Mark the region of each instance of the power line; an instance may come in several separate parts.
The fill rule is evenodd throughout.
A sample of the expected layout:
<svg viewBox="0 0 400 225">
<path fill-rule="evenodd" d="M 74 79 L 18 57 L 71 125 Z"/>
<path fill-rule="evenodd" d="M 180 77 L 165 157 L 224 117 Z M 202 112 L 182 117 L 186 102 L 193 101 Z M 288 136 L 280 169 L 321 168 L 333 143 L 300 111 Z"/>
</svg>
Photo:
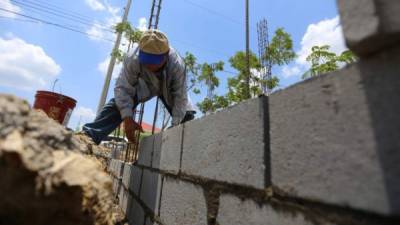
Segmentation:
<svg viewBox="0 0 400 225">
<path fill-rule="evenodd" d="M 114 42 L 114 40 L 109 39 L 95 35 L 91 34 L 89 34 L 86 32 L 60 24 L 51 22 L 41 19 L 27 15 L 13 11 L 3 8 L 0 7 L 0 10 L 3 11 L 7 12 L 12 13 L 19 16 L 37 21 L 38 21 L 45 24 L 50 25 L 67 30 L 82 34 L 88 36 L 94 37 L 100 39 L 111 42 Z"/>
<path fill-rule="evenodd" d="M 7 19 L 9 19 L 22 22 L 26 22 L 37 23 L 41 23 L 39 22 L 34 20 L 30 20 L 18 18 L 4 16 L 0 16 L 0 18 Z"/>
<path fill-rule="evenodd" d="M 191 46 L 198 49 L 205 50 L 206 50 L 211 53 L 211 52 L 215 54 L 216 55 L 221 56 L 223 55 L 225 57 L 229 57 L 229 54 L 223 52 L 217 51 L 213 49 L 207 48 L 191 43 L 189 43 L 189 42 L 174 38 L 170 38 L 170 40 L 178 42 L 185 45 Z"/>
<path fill-rule="evenodd" d="M 30 5 L 33 3 L 26 3 L 14 0 L 9 0 L 19 6 L 27 8 L 31 10 L 38 11 L 43 13 L 50 14 L 55 16 L 73 21 L 89 26 L 89 27 L 94 26 L 98 27 L 100 29 L 110 32 L 114 33 L 114 31 L 112 29 L 108 28 L 104 28 L 104 26 L 94 24 L 90 22 L 91 23 L 86 22 L 86 21 L 73 16 L 69 16 L 62 12 L 61 13 L 52 11 L 50 10 L 44 9 L 43 5 L 38 7 L 34 5 Z"/>
<path fill-rule="evenodd" d="M 45 8 L 52 9 L 52 10 L 75 16 L 79 17 L 88 21 L 92 21 L 92 18 L 89 17 L 81 13 L 76 12 L 71 10 L 66 9 L 54 4 L 52 4 L 48 1 L 45 2 L 38 0 L 33 1 L 29 0 L 24 0 L 24 2 L 29 2 L 33 4 L 40 5 Z"/>
<path fill-rule="evenodd" d="M 243 23 L 230 17 L 220 13 L 217 11 L 210 9 L 199 4 L 191 1 L 189 0 L 182 0 L 185 2 L 193 6 L 203 9 L 203 10 L 215 15 L 219 16 L 226 19 L 227 20 L 236 24 L 243 25 Z"/>
</svg>

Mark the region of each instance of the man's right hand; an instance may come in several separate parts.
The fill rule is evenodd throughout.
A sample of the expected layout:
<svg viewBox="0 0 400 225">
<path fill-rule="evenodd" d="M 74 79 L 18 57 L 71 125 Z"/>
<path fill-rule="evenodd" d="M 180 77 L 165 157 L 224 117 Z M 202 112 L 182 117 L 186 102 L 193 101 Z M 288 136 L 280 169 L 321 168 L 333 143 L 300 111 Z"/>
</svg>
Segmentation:
<svg viewBox="0 0 400 225">
<path fill-rule="evenodd" d="M 133 120 L 133 118 L 128 117 L 124 119 L 124 129 L 127 137 L 130 143 L 135 143 L 136 140 L 135 133 L 136 130 L 140 130 L 140 132 L 144 132 L 143 131 L 142 127 Z"/>
</svg>

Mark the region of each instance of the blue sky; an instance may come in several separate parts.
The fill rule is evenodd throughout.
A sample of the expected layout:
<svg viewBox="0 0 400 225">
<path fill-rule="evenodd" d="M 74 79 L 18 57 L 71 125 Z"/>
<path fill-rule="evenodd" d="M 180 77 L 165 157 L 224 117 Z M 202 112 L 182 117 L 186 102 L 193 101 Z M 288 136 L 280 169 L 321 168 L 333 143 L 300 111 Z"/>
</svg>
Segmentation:
<svg viewBox="0 0 400 225">
<path fill-rule="evenodd" d="M 110 27 L 122 17 L 125 0 L 75 0 L 71 1 L 55 0 L 48 4 L 43 0 L 0 0 L 0 8 L 5 9 L 78 30 L 93 36 L 86 35 L 39 22 L 0 10 L 0 92 L 17 95 L 33 103 L 35 90 L 51 90 L 54 80 L 59 79 L 54 90 L 77 99 L 78 103 L 68 127 L 75 128 L 80 117 L 83 123 L 93 120 L 104 80 L 104 73 L 115 36 L 98 25 Z M 213 0 L 163 0 L 159 28 L 167 34 L 173 47 L 183 55 L 187 51 L 193 53 L 200 63 L 206 62 L 211 63 L 221 60 L 225 62 L 225 70 L 235 72 L 229 65 L 228 60 L 237 51 L 245 49 L 244 0 Z M 328 44 L 332 46 L 332 50 L 338 53 L 345 50 L 335 0 L 310 0 L 306 1 L 294 0 L 250 0 L 250 43 L 252 52 L 257 52 L 257 42 L 256 23 L 263 18 L 268 19 L 270 35 L 279 27 L 283 27 L 292 37 L 298 57 L 292 64 L 272 70 L 280 79 L 280 89 L 302 80 L 301 75 L 308 67 L 305 57 L 313 45 Z M 142 28 L 146 27 L 152 0 L 133 0 L 129 17 L 131 24 Z M 221 94 L 226 93 L 226 78 L 233 75 L 226 72 L 216 74 L 222 82 L 216 93 Z M 54 12 L 55 9 L 65 13 L 74 13 L 75 21 L 44 12 L 43 10 Z M 146 106 L 145 121 L 151 122 L 153 117 L 154 100 Z M 204 95 L 190 95 L 194 103 L 202 99 Z M 108 97 L 112 98 L 114 81 L 112 82 Z M 115 76 L 120 68 L 116 67 Z"/>
</svg>

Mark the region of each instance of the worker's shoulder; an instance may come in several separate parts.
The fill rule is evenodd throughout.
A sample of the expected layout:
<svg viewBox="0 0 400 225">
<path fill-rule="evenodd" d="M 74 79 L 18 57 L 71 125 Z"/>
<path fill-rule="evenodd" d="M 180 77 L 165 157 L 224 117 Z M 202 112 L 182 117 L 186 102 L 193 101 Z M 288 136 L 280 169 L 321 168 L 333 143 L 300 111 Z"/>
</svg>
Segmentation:
<svg viewBox="0 0 400 225">
<path fill-rule="evenodd" d="M 180 55 L 174 48 L 170 47 L 169 56 L 169 60 L 168 60 L 169 65 L 171 68 L 176 67 L 185 67 L 184 61 Z"/>
</svg>

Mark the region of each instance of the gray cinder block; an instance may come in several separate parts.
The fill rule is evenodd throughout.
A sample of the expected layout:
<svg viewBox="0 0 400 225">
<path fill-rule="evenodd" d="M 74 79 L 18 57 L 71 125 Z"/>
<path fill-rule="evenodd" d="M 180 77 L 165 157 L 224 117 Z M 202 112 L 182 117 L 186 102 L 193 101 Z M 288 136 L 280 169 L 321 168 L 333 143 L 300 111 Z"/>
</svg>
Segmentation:
<svg viewBox="0 0 400 225">
<path fill-rule="evenodd" d="M 124 186 L 128 188 L 130 183 L 131 175 L 131 169 L 132 165 L 131 164 L 125 163 L 124 168 L 123 174 L 122 181 L 124 185 Z"/>
<path fill-rule="evenodd" d="M 161 184 L 162 186 L 161 178 L 162 178 L 160 174 L 144 169 L 143 171 L 142 186 L 140 196 L 140 198 L 146 205 L 149 208 L 155 213 L 158 209 L 159 204 L 161 189 Z"/>
<path fill-rule="evenodd" d="M 122 210 L 126 215 L 129 209 L 128 206 L 128 203 L 132 200 L 129 198 L 133 198 L 129 195 L 129 192 L 122 187 L 120 188 L 119 199 L 119 205 Z"/>
<path fill-rule="evenodd" d="M 298 214 L 294 214 L 279 212 L 275 211 L 271 206 L 265 205 L 260 207 L 259 205 L 250 200 L 242 200 L 236 197 L 229 195 L 222 195 L 220 198 L 220 202 L 217 219 L 219 225 L 225 225 L 279 225 L 313 225 L 314 223 L 305 220 L 304 216 L 299 213 Z"/>
<path fill-rule="evenodd" d="M 129 219 L 129 224 L 136 225 L 143 225 L 145 221 L 144 222 L 145 217 L 145 213 L 143 209 L 139 203 L 133 198 L 131 198 L 131 203 L 127 215 L 128 221 Z"/>
<path fill-rule="evenodd" d="M 155 136 L 147 136 L 149 137 L 145 137 L 140 141 L 139 150 L 138 154 L 139 154 L 137 162 L 140 165 L 151 167 L 151 160 L 153 151 L 154 137 Z"/>
<path fill-rule="evenodd" d="M 139 193 L 141 185 L 142 180 L 142 174 L 143 172 L 141 168 L 133 164 L 131 167 L 131 175 L 129 181 L 130 179 L 129 185 L 129 189 L 137 196 L 139 196 L 140 193 Z"/>
<path fill-rule="evenodd" d="M 289 194 L 304 198 L 386 214 L 400 214 L 400 131 L 400 47 L 392 50 L 352 65 L 340 71 L 305 81 L 271 95 L 269 101 L 271 129 L 271 161 L 272 183 Z"/>
<path fill-rule="evenodd" d="M 200 176 L 216 180 L 262 188 L 269 185 L 270 181 L 265 172 L 265 152 L 268 145 L 265 140 L 264 128 L 266 116 L 267 97 L 263 96 L 258 98 L 249 100 L 197 120 L 192 121 L 185 124 L 183 147 L 182 166 L 181 171 L 187 174 Z"/>
<path fill-rule="evenodd" d="M 183 125 L 180 125 L 169 129 L 163 132 L 158 134 L 155 138 L 154 146 L 153 161 L 152 166 L 159 169 L 173 173 L 177 174 L 179 172 L 181 151 Z"/>
<path fill-rule="evenodd" d="M 162 196 L 160 212 L 160 217 L 164 225 L 165 224 L 180 224 L 203 225 L 207 225 L 207 211 L 206 204 L 203 192 L 201 188 L 190 183 L 182 182 L 184 181 L 173 180 L 169 178 L 165 178 L 162 192 Z"/>
<path fill-rule="evenodd" d="M 365 56 L 383 49 L 400 41 L 400 19 L 399 15 L 400 9 L 400 1 L 394 0 L 337 0 L 341 18 L 341 22 L 348 47 L 360 56 Z"/>
</svg>

